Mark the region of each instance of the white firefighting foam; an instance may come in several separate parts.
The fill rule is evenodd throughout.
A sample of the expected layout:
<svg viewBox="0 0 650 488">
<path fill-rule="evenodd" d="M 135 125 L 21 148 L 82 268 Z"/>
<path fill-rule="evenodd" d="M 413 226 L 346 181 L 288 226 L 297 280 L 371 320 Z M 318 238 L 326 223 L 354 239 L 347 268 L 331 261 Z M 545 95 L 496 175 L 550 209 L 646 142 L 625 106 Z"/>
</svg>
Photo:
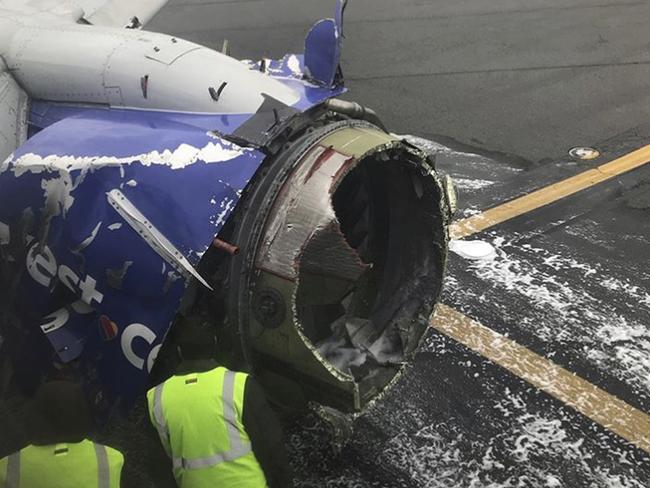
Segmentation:
<svg viewBox="0 0 650 488">
<path fill-rule="evenodd" d="M 154 151 L 125 157 L 105 156 L 90 156 L 82 157 L 66 155 L 49 155 L 45 156 L 29 153 L 14 159 L 8 158 L 0 167 L 0 173 L 11 170 L 17 178 L 27 173 L 36 174 L 43 174 L 42 186 L 47 208 L 52 216 L 67 212 L 74 203 L 72 192 L 85 177 L 88 172 L 93 172 L 100 168 L 112 166 L 120 168 L 121 177 L 124 178 L 124 166 L 136 163 L 146 166 L 157 165 L 167 166 L 174 170 L 179 170 L 198 162 L 210 164 L 229 161 L 251 150 L 250 148 L 242 148 L 224 141 L 210 142 L 200 148 L 184 143 L 172 150 Z M 137 187 L 137 181 L 131 179 L 124 184 L 133 187 Z"/>
</svg>

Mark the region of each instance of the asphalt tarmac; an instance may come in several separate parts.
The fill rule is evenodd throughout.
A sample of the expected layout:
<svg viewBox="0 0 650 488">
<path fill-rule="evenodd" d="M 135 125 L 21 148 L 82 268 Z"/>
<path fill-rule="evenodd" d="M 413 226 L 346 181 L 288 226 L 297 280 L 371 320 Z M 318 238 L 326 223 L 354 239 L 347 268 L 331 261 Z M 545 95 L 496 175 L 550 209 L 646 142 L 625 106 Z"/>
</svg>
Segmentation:
<svg viewBox="0 0 650 488">
<path fill-rule="evenodd" d="M 350 93 L 346 96 L 374 108 L 393 132 L 423 137 L 417 142 L 438 155 L 438 168 L 454 176 L 459 194 L 459 219 L 617 158 L 650 142 L 650 32 L 647 27 L 650 3 L 641 1 L 573 0 L 417 1 L 352 0 L 346 12 L 343 67 Z M 383 487 L 650 487 L 650 455 L 445 335 L 432 330 L 422 349 L 395 388 L 356 421 L 353 435 L 341 452 L 332 451 L 329 432 L 314 418 L 305 418 L 287 434 L 298 486 Z M 650 166 L 643 166 L 470 237 L 494 245 L 495 257 L 475 262 L 451 253 L 443 302 L 646 413 L 650 411 Z M 331 14 L 334 1 L 180 1 L 172 1 L 148 27 L 218 48 L 228 38 L 234 57 L 257 59 L 301 51 L 303 37 L 313 21 Z M 577 161 L 566 153 L 574 146 L 595 146 L 602 154 L 596 161 Z"/>
<path fill-rule="evenodd" d="M 376 109 L 393 131 L 419 135 L 429 139 L 448 138 L 488 151 L 509 154 L 533 163 L 561 158 L 569 147 L 595 144 L 618 136 L 650 119 L 650 56 L 647 20 L 650 15 L 650 4 L 642 0 L 470 0 L 443 1 L 403 0 L 351 0 L 346 11 L 343 67 L 350 90 L 350 97 Z M 172 0 L 147 28 L 175 34 L 218 49 L 227 38 L 235 58 L 280 57 L 288 52 L 301 52 L 304 36 L 314 21 L 332 15 L 334 0 Z"/>
</svg>

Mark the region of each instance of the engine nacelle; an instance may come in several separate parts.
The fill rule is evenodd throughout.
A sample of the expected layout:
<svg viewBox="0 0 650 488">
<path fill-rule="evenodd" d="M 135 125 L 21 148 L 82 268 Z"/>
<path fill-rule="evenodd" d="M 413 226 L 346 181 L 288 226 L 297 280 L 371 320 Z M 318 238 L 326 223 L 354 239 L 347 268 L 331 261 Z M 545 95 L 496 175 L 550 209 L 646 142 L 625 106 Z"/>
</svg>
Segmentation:
<svg viewBox="0 0 650 488">
<path fill-rule="evenodd" d="M 309 399 L 346 411 L 359 411 L 391 382 L 419 345 L 441 289 L 446 258 L 449 209 L 443 185 L 423 152 L 363 121 L 343 121 L 312 129 L 282 152 L 256 177 L 224 237 L 243 251 L 226 259 L 228 267 L 220 269 L 223 282 L 220 294 L 226 308 L 230 350 L 239 349 L 240 356 L 269 384 L 269 391 L 293 391 L 277 401 L 299 404 Z"/>
</svg>

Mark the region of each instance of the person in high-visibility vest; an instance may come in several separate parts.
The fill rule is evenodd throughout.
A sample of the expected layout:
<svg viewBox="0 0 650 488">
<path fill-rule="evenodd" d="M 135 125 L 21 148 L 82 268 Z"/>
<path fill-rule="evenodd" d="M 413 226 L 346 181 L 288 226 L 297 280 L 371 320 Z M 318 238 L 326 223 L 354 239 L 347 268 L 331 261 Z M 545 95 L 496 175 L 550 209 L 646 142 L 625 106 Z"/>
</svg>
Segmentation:
<svg viewBox="0 0 650 488">
<path fill-rule="evenodd" d="M 31 401 L 31 444 L 24 448 L 0 460 L 0 488 L 77 488 L 82 487 L 119 488 L 123 461 L 123 455 L 118 451 L 107 446 L 90 441 L 86 437 L 90 430 L 91 423 L 84 395 L 80 386 L 69 381 L 52 381 L 41 386 Z"/>
<path fill-rule="evenodd" d="M 228 370 L 215 362 L 216 344 L 215 333 L 209 323 L 195 317 L 182 319 L 177 325 L 180 329 L 178 350 L 182 361 L 173 376 L 147 392 L 150 419 L 158 434 L 165 450 L 171 459 L 174 477 L 181 488 L 217 487 L 240 488 L 287 488 L 294 485 L 282 439 L 282 432 L 279 422 L 267 402 L 261 386 L 247 374 Z"/>
</svg>

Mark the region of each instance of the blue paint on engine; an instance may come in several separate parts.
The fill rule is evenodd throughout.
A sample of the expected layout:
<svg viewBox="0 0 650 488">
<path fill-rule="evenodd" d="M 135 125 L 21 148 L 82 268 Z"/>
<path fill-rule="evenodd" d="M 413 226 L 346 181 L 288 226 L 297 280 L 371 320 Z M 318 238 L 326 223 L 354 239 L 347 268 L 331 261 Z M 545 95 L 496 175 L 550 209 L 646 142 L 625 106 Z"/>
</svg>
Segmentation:
<svg viewBox="0 0 650 488">
<path fill-rule="evenodd" d="M 75 362 L 75 366 L 94 388 L 106 395 L 131 399 L 143 390 L 156 347 L 161 344 L 186 289 L 187 277 L 168 259 L 163 258 L 110 203 L 107 194 L 117 189 L 189 263 L 195 267 L 234 209 L 244 189 L 265 157 L 259 151 L 239 147 L 199 128 L 152 112 L 150 117 L 124 111 L 83 112 L 54 123 L 31 138 L 0 169 L 0 222 L 9 226 L 11 242 L 7 249 L 15 261 L 27 264 L 12 301 L 15 313 L 36 345 L 44 331 L 61 363 Z M 30 357 L 29 368 L 48 367 L 53 355 L 40 353 Z"/>
</svg>

